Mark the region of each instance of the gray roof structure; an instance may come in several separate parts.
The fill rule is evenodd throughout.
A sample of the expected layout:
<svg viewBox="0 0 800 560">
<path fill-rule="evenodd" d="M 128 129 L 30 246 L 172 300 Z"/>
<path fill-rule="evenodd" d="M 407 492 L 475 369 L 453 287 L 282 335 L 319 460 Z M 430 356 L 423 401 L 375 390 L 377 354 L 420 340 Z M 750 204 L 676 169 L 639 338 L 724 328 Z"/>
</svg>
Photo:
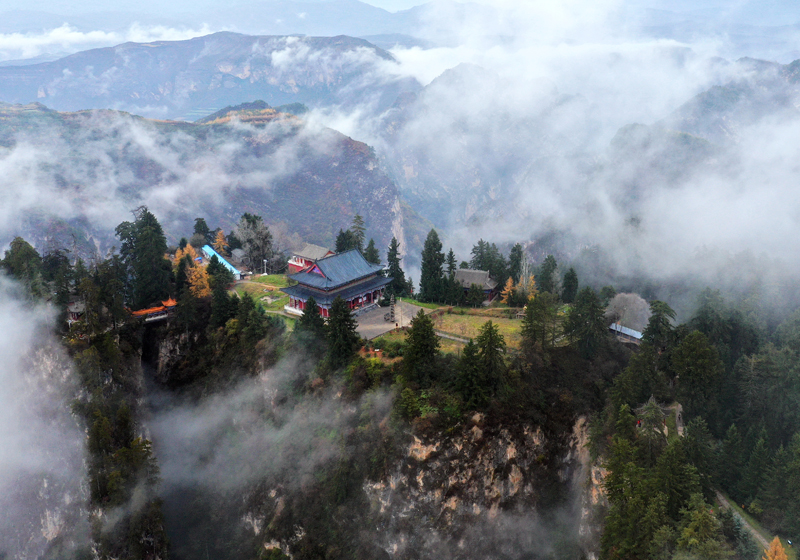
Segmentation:
<svg viewBox="0 0 800 560">
<path fill-rule="evenodd" d="M 354 249 L 348 251 L 323 258 L 316 261 L 315 265 L 305 271 L 292 274 L 289 278 L 305 285 L 325 291 L 329 291 L 377 273 L 384 268 L 380 265 L 374 265 L 367 262 L 358 250 Z"/>
<path fill-rule="evenodd" d="M 634 330 L 627 327 L 625 327 L 618 323 L 612 323 L 608 328 L 616 333 L 623 334 L 638 340 L 641 340 L 643 336 L 643 333 Z"/>
<path fill-rule="evenodd" d="M 305 259 L 317 261 L 326 257 L 332 251 L 324 247 L 308 243 L 307 243 L 298 251 L 296 251 L 292 254 Z"/>
<path fill-rule="evenodd" d="M 362 293 L 380 289 L 392 282 L 392 278 L 376 277 L 350 287 L 330 293 L 321 293 L 311 292 L 303 286 L 297 285 L 281 288 L 281 291 L 293 297 L 306 301 L 310 295 L 313 296 L 317 304 L 321 306 L 329 306 L 337 296 L 347 300 Z"/>
<path fill-rule="evenodd" d="M 455 271 L 455 280 L 459 282 L 463 287 L 468 289 L 474 284 L 481 286 L 483 290 L 493 291 L 498 285 L 496 281 L 491 278 L 488 271 L 475 270 L 469 269 L 459 269 Z"/>
</svg>

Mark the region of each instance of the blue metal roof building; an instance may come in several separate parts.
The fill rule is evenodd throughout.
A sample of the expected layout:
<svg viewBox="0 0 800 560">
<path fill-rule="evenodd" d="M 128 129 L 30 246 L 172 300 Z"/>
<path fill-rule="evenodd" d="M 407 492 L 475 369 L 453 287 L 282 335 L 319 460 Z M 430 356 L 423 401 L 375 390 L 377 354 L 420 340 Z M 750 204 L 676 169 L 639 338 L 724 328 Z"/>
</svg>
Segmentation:
<svg viewBox="0 0 800 560">
<path fill-rule="evenodd" d="M 632 342 L 640 342 L 643 336 L 643 333 L 634 330 L 627 327 L 625 327 L 618 323 L 612 323 L 609 327 L 617 336 L 625 340 L 628 340 Z"/>
<path fill-rule="evenodd" d="M 209 245 L 202 246 L 202 251 L 206 257 L 210 260 L 212 257 L 216 256 L 220 263 L 231 272 L 236 280 L 241 280 L 241 272 L 227 261 L 225 258 L 220 255 Z"/>
</svg>

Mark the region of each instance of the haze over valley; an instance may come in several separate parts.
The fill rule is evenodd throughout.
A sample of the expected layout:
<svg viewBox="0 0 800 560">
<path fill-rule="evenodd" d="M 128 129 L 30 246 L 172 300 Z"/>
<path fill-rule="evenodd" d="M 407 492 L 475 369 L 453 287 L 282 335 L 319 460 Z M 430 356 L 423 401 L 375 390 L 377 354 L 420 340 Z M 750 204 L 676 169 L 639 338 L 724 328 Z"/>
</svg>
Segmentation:
<svg viewBox="0 0 800 560">
<path fill-rule="evenodd" d="M 0 509 L 0 558 L 258 559 L 307 558 L 583 558 L 604 559 L 783 558 L 777 548 L 800 536 L 800 385 L 800 289 L 800 6 L 784 0 L 725 3 L 651 0 L 434 2 L 333 0 L 108 4 L 103 1 L 34 0 L 24 7 L 0 0 L 0 315 L 13 330 L 0 347 Z"/>
</svg>

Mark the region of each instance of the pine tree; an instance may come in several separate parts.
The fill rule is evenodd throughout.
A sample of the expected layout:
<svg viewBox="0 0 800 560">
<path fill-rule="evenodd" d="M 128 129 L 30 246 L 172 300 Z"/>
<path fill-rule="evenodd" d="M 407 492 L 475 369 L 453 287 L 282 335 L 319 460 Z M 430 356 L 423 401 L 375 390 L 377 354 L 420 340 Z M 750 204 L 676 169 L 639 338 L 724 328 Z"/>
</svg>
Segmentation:
<svg viewBox="0 0 800 560">
<path fill-rule="evenodd" d="M 500 334 L 498 326 L 492 323 L 492 321 L 487 321 L 480 329 L 476 342 L 480 364 L 485 376 L 490 390 L 494 393 L 498 388 L 506 368 L 504 356 L 506 351 L 506 344 L 503 335 Z"/>
<path fill-rule="evenodd" d="M 380 257 L 379 253 L 372 238 L 371 237 L 364 252 L 364 257 L 366 261 L 372 264 L 381 265 Z"/>
<path fill-rule="evenodd" d="M 524 258 L 523 249 L 520 243 L 516 243 L 512 248 L 509 254 L 508 273 L 515 283 L 520 284 L 523 259 Z"/>
<path fill-rule="evenodd" d="M 578 278 L 574 268 L 570 267 L 568 271 L 566 272 L 563 280 L 562 293 L 561 299 L 566 303 L 572 303 L 577 295 L 578 289 Z"/>
<path fill-rule="evenodd" d="M 352 233 L 354 243 L 354 247 L 363 253 L 364 249 L 365 233 L 365 222 L 362 216 L 358 214 L 356 214 L 353 219 L 350 229 Z"/>
<path fill-rule="evenodd" d="M 525 309 L 525 315 L 522 322 L 522 333 L 523 343 L 530 348 L 538 344 L 543 351 L 552 346 L 555 336 L 555 328 L 558 308 L 556 299 L 552 293 L 544 292 L 529 300 Z"/>
<path fill-rule="evenodd" d="M 476 284 L 472 284 L 469 289 L 466 295 L 466 303 L 473 307 L 480 307 L 485 299 L 485 295 L 482 287 Z"/>
<path fill-rule="evenodd" d="M 335 242 L 335 253 L 342 253 L 353 249 L 358 248 L 357 240 L 351 230 L 344 230 L 340 229 Z"/>
<path fill-rule="evenodd" d="M 34 247 L 20 237 L 15 237 L 10 244 L 10 248 L 5 252 L 5 256 L 1 263 L 4 270 L 12 277 L 19 281 L 27 289 L 28 293 L 35 297 L 41 297 L 45 294 L 42 279 L 42 259 Z"/>
<path fill-rule="evenodd" d="M 447 274 L 450 279 L 454 278 L 455 272 L 457 268 L 456 258 L 452 248 L 448 252 L 446 259 L 447 269 Z"/>
<path fill-rule="evenodd" d="M 643 340 L 651 344 L 658 349 L 664 349 L 667 345 L 673 329 L 671 323 L 676 315 L 674 310 L 666 303 L 658 300 L 653 300 L 650 305 L 651 316 L 643 333 Z"/>
<path fill-rule="evenodd" d="M 571 340 L 576 342 L 583 357 L 588 358 L 593 358 L 603 343 L 608 337 L 607 328 L 605 322 L 604 310 L 595 291 L 588 287 L 581 290 L 576 297 L 575 302 L 569 313 L 565 326 L 565 333 Z"/>
<path fill-rule="evenodd" d="M 412 320 L 406 339 L 406 346 L 403 356 L 403 366 L 409 380 L 413 381 L 423 386 L 429 386 L 435 364 L 435 358 L 439 350 L 440 340 L 435 331 L 432 319 L 425 313 L 423 308 L 418 313 Z"/>
<path fill-rule="evenodd" d="M 172 273 L 171 263 L 165 258 L 167 247 L 164 232 L 156 217 L 144 206 L 136 211 L 136 219 L 134 223 L 124 222 L 117 227 L 116 234 L 122 240 L 120 254 L 127 270 L 128 285 L 133 308 L 138 309 L 144 308 L 163 300 L 169 296 Z"/>
<path fill-rule="evenodd" d="M 329 362 L 332 368 L 338 369 L 347 365 L 354 355 L 360 338 L 356 332 L 357 324 L 348 307 L 347 303 L 342 298 L 337 296 L 331 305 L 327 327 L 328 353 Z"/>
<path fill-rule="evenodd" d="M 214 329 L 224 326 L 227 322 L 235 316 L 237 306 L 236 301 L 232 300 L 227 291 L 226 287 L 219 283 L 213 287 L 212 298 L 212 310 L 210 320 L 210 327 Z"/>
<path fill-rule="evenodd" d="M 443 266 L 445 258 L 442 252 L 442 244 L 436 231 L 433 228 L 429 233 L 424 244 L 422 255 L 420 285 L 420 296 L 423 301 L 434 302 L 439 301 L 442 296 L 442 290 Z"/>
<path fill-rule="evenodd" d="M 405 276 L 400 264 L 399 245 L 397 240 L 394 236 L 390 243 L 387 254 L 387 271 L 388 277 L 392 278 L 392 282 L 389 286 L 389 291 L 399 296 L 405 295 L 410 292 Z"/>
<path fill-rule="evenodd" d="M 543 262 L 536 277 L 536 281 L 540 291 L 545 292 L 556 293 L 556 275 L 558 267 L 557 261 L 552 255 L 548 255 Z"/>
<path fill-rule="evenodd" d="M 308 338 L 310 342 L 317 344 L 325 341 L 326 331 L 325 321 L 320 313 L 320 309 L 312 295 L 306 302 L 304 312 L 296 324 L 295 332 Z"/>
<path fill-rule="evenodd" d="M 457 367 L 458 377 L 457 384 L 457 388 L 463 400 L 468 408 L 479 408 L 485 405 L 488 399 L 487 389 L 485 380 L 478 353 L 478 348 L 471 338 L 465 347 Z"/>
</svg>

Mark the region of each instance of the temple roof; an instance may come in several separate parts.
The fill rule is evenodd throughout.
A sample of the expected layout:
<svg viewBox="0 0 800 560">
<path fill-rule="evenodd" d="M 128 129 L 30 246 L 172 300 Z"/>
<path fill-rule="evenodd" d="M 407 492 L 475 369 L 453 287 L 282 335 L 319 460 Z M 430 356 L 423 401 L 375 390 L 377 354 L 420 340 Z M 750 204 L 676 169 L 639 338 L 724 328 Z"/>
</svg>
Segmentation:
<svg viewBox="0 0 800 560">
<path fill-rule="evenodd" d="M 470 269 L 459 269 L 455 271 L 455 280 L 459 282 L 464 288 L 469 288 L 474 284 L 476 284 L 485 290 L 494 290 L 497 286 L 497 282 L 489 277 L 489 271 L 474 270 Z"/>
<path fill-rule="evenodd" d="M 313 244 L 307 243 L 299 250 L 294 252 L 293 254 L 299 257 L 309 260 L 319 260 L 325 258 L 328 254 L 334 252 L 326 248 Z"/>
<path fill-rule="evenodd" d="M 318 305 L 327 306 L 331 304 L 336 297 L 340 297 L 345 300 L 350 299 L 360 294 L 376 290 L 391 283 L 392 278 L 377 277 L 366 280 L 358 284 L 336 291 L 325 293 L 314 292 L 307 287 L 300 284 L 280 289 L 281 291 L 291 296 L 305 301 L 311 296 L 313 296 Z"/>
<path fill-rule="evenodd" d="M 323 290 L 328 291 L 368 276 L 375 274 L 384 268 L 380 265 L 374 265 L 367 262 L 358 250 L 354 249 L 343 253 L 333 255 L 317 260 L 315 265 L 304 271 L 288 276 L 299 283 Z"/>
</svg>

